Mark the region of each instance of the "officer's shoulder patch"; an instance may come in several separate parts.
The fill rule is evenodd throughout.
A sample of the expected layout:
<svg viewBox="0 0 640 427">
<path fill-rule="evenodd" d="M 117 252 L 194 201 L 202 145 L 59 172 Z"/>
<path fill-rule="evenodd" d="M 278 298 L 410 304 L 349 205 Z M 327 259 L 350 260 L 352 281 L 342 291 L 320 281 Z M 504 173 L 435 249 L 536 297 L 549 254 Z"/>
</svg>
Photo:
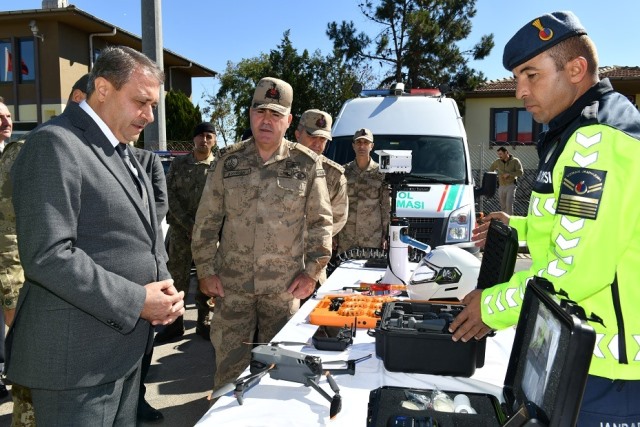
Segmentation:
<svg viewBox="0 0 640 427">
<path fill-rule="evenodd" d="M 318 159 L 318 155 L 314 152 L 308 148 L 299 143 L 292 142 L 288 141 L 289 143 L 289 148 L 292 150 L 297 150 L 305 154 L 310 157 L 315 161 Z"/>
<path fill-rule="evenodd" d="M 569 215 L 589 219 L 596 219 L 598 212 L 600 203 L 603 193 L 607 171 L 586 168 L 565 166 L 564 172 L 560 188 L 560 193 L 556 210 L 556 214 Z"/>
<path fill-rule="evenodd" d="M 223 157 L 229 154 L 243 150 L 246 148 L 246 143 L 250 140 L 245 140 L 236 143 L 229 146 L 224 147 L 219 150 L 219 157 Z"/>
<path fill-rule="evenodd" d="M 340 165 L 336 162 L 324 156 L 322 156 L 322 162 L 328 165 L 333 168 L 338 170 L 340 173 L 344 173 L 345 169 L 344 167 Z"/>
</svg>

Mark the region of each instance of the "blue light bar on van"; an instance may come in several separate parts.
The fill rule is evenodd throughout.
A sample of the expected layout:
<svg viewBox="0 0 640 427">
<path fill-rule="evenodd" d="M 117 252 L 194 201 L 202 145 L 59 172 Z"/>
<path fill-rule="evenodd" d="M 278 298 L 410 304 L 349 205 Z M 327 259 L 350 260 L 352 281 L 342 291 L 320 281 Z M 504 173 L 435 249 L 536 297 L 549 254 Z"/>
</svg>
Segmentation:
<svg viewBox="0 0 640 427">
<path fill-rule="evenodd" d="M 373 90 L 362 90 L 360 93 L 360 97 L 368 97 L 383 96 L 392 95 L 392 91 L 388 89 L 375 89 Z"/>
</svg>

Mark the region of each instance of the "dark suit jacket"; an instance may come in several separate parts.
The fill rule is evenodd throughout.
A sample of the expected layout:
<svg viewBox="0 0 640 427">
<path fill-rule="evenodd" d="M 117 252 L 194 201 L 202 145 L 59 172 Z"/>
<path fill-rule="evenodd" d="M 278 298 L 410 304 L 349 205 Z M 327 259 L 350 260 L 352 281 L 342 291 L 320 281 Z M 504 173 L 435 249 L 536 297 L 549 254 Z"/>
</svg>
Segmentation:
<svg viewBox="0 0 640 427">
<path fill-rule="evenodd" d="M 150 219 L 146 219 L 141 199 L 124 164 L 112 145 L 92 119 L 77 104 L 72 104 L 60 115 L 41 126 L 29 136 L 12 170 L 19 250 L 26 277 L 19 299 L 15 321 L 7 339 L 9 356 L 7 374 L 12 381 L 28 387 L 57 390 L 93 386 L 114 381 L 130 370 L 141 357 L 152 334 L 150 323 L 139 318 L 145 299 L 145 284 L 170 277 L 164 261 L 166 254 L 157 222 L 155 204 L 149 199 Z M 151 197 L 153 190 L 149 180 L 144 178 L 147 194 Z M 131 159 L 140 167 L 134 155 Z"/>
<path fill-rule="evenodd" d="M 160 224 L 168 212 L 169 208 L 168 201 L 168 194 L 165 175 L 161 160 L 156 154 L 149 150 L 136 148 L 131 146 L 131 150 L 139 162 L 143 170 L 151 181 L 153 189 L 153 193 L 156 206 L 156 215 L 158 224 Z"/>
</svg>

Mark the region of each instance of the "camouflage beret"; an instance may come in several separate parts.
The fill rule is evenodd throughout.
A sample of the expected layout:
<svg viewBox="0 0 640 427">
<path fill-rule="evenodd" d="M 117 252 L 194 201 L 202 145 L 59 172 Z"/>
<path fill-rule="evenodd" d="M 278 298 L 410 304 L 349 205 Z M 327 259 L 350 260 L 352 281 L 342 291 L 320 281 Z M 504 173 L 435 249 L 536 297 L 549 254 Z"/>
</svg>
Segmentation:
<svg viewBox="0 0 640 427">
<path fill-rule="evenodd" d="M 290 84 L 282 80 L 271 77 L 265 77 L 260 80 L 254 92 L 251 107 L 255 109 L 268 109 L 276 111 L 284 115 L 290 114 L 291 106 L 293 98 L 293 90 Z"/>
<path fill-rule="evenodd" d="M 503 66 L 510 71 L 527 61 L 561 42 L 571 37 L 583 35 L 587 34 L 586 30 L 582 25 L 577 17 L 571 11 L 560 11 L 542 15 L 524 26 L 508 41 L 505 47 L 503 55 Z"/>
<path fill-rule="evenodd" d="M 304 112 L 300 119 L 300 126 L 304 128 L 307 133 L 312 136 L 319 136 L 330 140 L 332 139 L 331 135 L 332 117 L 327 113 L 317 109 L 312 109 Z"/>
</svg>

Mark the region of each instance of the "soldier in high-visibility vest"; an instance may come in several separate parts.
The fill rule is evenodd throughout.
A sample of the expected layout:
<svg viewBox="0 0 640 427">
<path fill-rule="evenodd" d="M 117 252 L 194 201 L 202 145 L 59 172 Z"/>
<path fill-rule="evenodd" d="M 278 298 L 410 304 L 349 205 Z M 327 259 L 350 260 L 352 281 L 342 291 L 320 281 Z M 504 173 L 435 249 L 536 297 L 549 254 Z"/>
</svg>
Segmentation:
<svg viewBox="0 0 640 427">
<path fill-rule="evenodd" d="M 563 289 L 589 313 L 594 313 L 603 319 L 603 325 L 592 322 L 597 336 L 578 422 L 578 426 L 636 425 L 640 419 L 638 400 L 640 395 L 640 313 L 637 309 L 640 299 L 640 211 L 637 207 L 636 193 L 640 183 L 640 113 L 625 96 L 614 91 L 608 79 L 599 80 L 596 48 L 576 16 L 569 12 L 554 12 L 530 21 L 505 46 L 503 64 L 516 78 L 516 95 L 537 122 L 548 124 L 549 128 L 538 141 L 539 165 L 526 217 L 509 216 L 504 213 L 490 213 L 486 219 L 498 218 L 517 229 L 519 237 L 526 240 L 533 262 L 529 270 L 515 273 L 510 281 L 484 290 L 473 291 L 462 301 L 468 306 L 451 325 L 454 340 L 466 340 L 483 337 L 491 329 L 501 329 L 517 323 L 527 280 L 536 274 L 552 282 L 556 289 Z M 488 221 L 474 230 L 478 244 L 482 246 L 488 225 Z"/>
</svg>

